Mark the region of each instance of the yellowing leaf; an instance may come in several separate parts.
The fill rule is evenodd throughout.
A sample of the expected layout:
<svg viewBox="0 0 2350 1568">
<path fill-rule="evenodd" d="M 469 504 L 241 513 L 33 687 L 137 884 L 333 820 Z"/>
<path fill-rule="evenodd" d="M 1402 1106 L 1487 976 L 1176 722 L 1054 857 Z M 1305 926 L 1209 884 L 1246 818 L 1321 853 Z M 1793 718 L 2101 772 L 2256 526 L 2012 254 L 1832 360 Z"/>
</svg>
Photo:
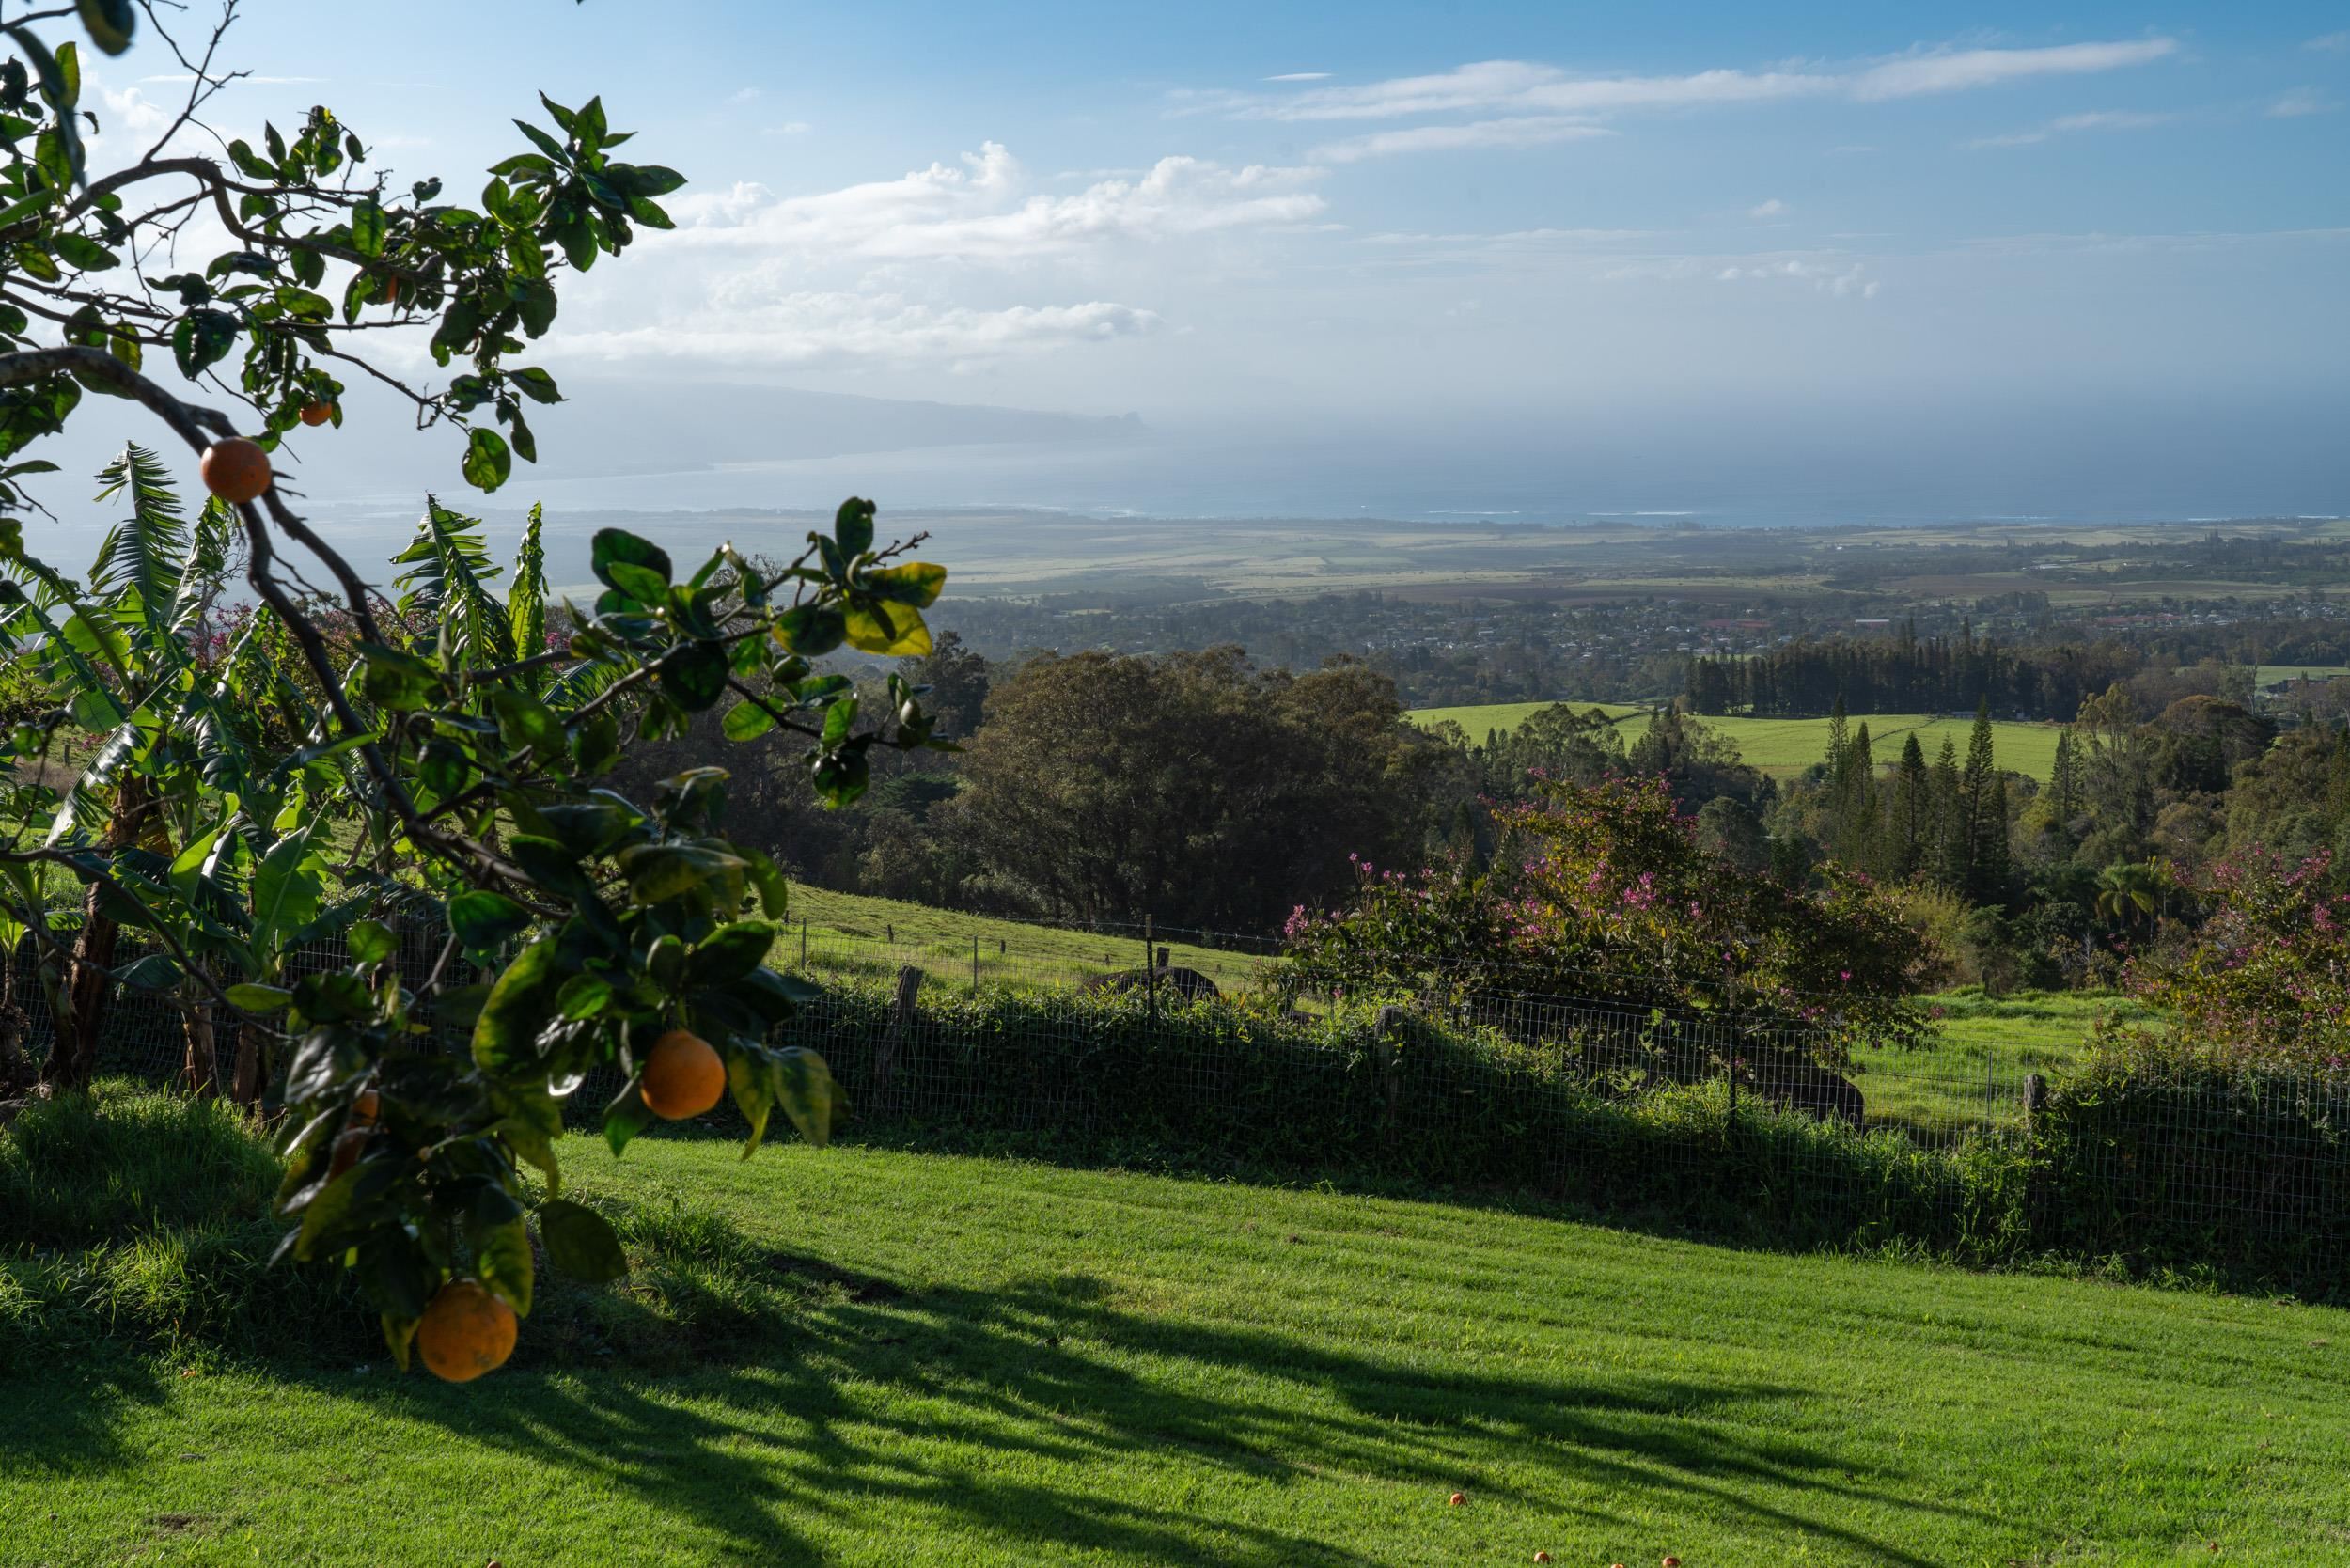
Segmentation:
<svg viewBox="0 0 2350 1568">
<path fill-rule="evenodd" d="M 932 652 L 932 641 L 919 612 L 906 605 L 876 601 L 860 604 L 853 603 L 845 611 L 845 640 L 860 651 L 888 656 L 918 656 Z"/>
</svg>

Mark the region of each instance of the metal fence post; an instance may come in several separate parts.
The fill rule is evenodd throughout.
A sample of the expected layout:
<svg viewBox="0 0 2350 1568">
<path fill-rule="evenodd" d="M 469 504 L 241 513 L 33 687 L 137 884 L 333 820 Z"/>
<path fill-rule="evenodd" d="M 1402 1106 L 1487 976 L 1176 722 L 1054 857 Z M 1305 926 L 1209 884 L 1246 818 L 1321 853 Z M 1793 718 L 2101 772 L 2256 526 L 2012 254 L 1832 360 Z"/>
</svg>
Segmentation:
<svg viewBox="0 0 2350 1568">
<path fill-rule="evenodd" d="M 1146 913 L 1143 921 L 1143 937 L 1147 1010 L 1150 1020 L 1154 1024 L 1157 1018 L 1156 968 L 1153 963 L 1152 922 L 1152 916 Z"/>
</svg>

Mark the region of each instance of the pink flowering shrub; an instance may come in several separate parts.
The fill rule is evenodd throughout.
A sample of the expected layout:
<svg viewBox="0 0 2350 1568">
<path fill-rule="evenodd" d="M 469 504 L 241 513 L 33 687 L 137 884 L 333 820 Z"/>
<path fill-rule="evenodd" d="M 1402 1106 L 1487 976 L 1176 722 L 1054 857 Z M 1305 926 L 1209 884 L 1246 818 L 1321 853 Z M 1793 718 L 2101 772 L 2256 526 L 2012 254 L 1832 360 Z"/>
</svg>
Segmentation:
<svg viewBox="0 0 2350 1568">
<path fill-rule="evenodd" d="M 2338 890 L 2329 854 L 2322 851 L 2297 865 L 2261 853 L 2213 866 L 2197 889 L 2213 911 L 2181 954 L 2138 958 L 2128 975 L 2132 992 L 2169 1015 L 2167 1027 L 2116 1034 L 2109 1044 L 2210 1063 L 2272 1068 L 2340 1070 L 2350 1063 L 2350 895 Z"/>
<path fill-rule="evenodd" d="M 1354 994 L 1420 995 L 1434 988 L 1487 996 L 1548 996 L 1724 1015 L 1761 1032 L 1782 1027 L 1826 1032 L 1848 1043 L 1919 1044 L 1932 1026 L 1911 995 L 1932 980 L 1928 948 L 1866 878 L 1832 870 L 1825 887 L 1809 891 L 1742 872 L 1704 851 L 1661 780 L 1613 779 L 1588 786 L 1551 781 L 1537 799 L 1501 812 L 1502 844 L 1486 874 L 1456 863 L 1405 873 L 1357 863 L 1358 887 L 1346 909 L 1321 915 L 1300 908 L 1290 917 L 1283 980 L 1292 990 L 1342 988 Z"/>
</svg>

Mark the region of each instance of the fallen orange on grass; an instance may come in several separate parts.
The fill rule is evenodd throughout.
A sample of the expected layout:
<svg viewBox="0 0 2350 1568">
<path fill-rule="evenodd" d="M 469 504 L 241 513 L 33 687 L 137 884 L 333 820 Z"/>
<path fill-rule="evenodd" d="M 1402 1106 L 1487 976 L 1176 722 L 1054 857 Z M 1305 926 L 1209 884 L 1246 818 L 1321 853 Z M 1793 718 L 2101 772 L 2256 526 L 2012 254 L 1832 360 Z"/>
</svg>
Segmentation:
<svg viewBox="0 0 2350 1568">
<path fill-rule="evenodd" d="M 649 1108 L 664 1120 L 678 1120 L 701 1114 L 715 1106 L 726 1087 L 726 1069 L 716 1051 L 706 1041 L 685 1029 L 672 1029 L 659 1038 L 646 1059 L 640 1093 Z"/>
<path fill-rule="evenodd" d="M 1461 1506 L 1465 1504 L 1466 1499 L 1464 1494 L 1456 1491 L 1450 1495 L 1448 1500 L 1448 1506 Z"/>
<path fill-rule="evenodd" d="M 502 1366 L 514 1349 L 518 1323 L 511 1308 L 473 1279 L 458 1279 L 444 1285 L 428 1306 L 416 1330 L 415 1344 L 429 1371 L 446 1381 L 466 1383 Z"/>
<path fill-rule="evenodd" d="M 255 442 L 239 436 L 213 443 L 203 453 L 199 465 L 200 477 L 208 491 L 235 506 L 257 499 L 272 486 L 273 478 L 269 456 Z"/>
</svg>

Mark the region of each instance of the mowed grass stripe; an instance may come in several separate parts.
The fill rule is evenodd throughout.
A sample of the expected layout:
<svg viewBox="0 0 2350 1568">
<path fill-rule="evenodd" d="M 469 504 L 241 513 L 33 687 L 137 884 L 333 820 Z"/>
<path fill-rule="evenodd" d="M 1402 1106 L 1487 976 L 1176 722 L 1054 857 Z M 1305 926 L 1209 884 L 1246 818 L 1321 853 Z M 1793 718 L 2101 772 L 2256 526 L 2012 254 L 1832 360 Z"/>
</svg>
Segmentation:
<svg viewBox="0 0 2350 1568">
<path fill-rule="evenodd" d="M 0 1533 L 9 1560 L 37 1563 L 539 1563 L 1295 1564 L 1629 1563 L 1851 1565 L 2179 1560 L 2301 1564 L 2337 1560 L 2350 1536 L 2350 1315 L 2341 1310 L 1886 1262 L 1735 1251 L 1480 1209 L 865 1150 L 776 1147 L 743 1164 L 726 1143 L 642 1138 L 620 1163 L 574 1138 L 563 1150 L 578 1189 L 661 1204 L 671 1192 L 723 1208 L 790 1272 L 826 1277 L 789 1330 L 721 1365 L 668 1377 L 529 1365 L 460 1389 L 375 1365 L 290 1373 L 91 1359 L 19 1369 L 0 1401 Z"/>
<path fill-rule="evenodd" d="M 1829 720 L 1719 716 L 1701 719 L 1704 726 L 1734 745 L 1743 760 L 1766 773 L 1780 776 L 1797 774 L 1825 758 Z M 1854 714 L 1849 721 L 1855 729 L 1864 721 L 1870 729 L 1872 755 L 1882 767 L 1897 763 L 1907 736 L 1915 733 L 1931 762 L 1947 738 L 1963 760 L 1971 738 L 1972 720 L 1928 713 Z M 2000 767 L 2044 781 L 2052 774 L 2057 742 L 2062 727 L 2050 723 L 1994 720 L 1994 746 Z M 1415 710 L 1406 716 L 1426 726 L 1451 720 L 1480 743 L 1494 729 L 1512 730 L 1550 703 L 1514 703 Z M 1613 719 L 1629 745 L 1649 724 L 1648 710 L 1619 704 L 1569 704 L 1579 711 L 1597 706 Z"/>
</svg>

